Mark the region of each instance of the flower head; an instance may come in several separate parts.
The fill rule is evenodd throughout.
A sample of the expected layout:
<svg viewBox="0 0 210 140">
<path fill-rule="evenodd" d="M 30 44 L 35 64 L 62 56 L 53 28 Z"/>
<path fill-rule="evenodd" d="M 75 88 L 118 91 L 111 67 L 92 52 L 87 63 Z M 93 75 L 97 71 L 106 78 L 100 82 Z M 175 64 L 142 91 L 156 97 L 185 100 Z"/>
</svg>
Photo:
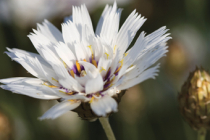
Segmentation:
<svg viewBox="0 0 210 140">
<path fill-rule="evenodd" d="M 127 89 L 150 78 L 154 78 L 157 75 L 159 64 L 151 68 L 160 58 L 164 56 L 167 51 L 166 41 L 170 39 L 165 26 L 146 36 L 144 32 L 141 33 L 134 45 L 130 50 L 128 48 L 136 33 L 146 20 L 134 10 L 128 17 L 119 30 L 119 22 L 122 9 L 118 9 L 115 1 L 113 6 L 106 6 L 98 23 L 95 33 L 94 32 L 91 20 L 85 5 L 78 7 L 73 7 L 73 15 L 66 18 L 62 26 L 62 33 L 49 22 L 45 20 L 42 25 L 38 24 L 38 29 L 34 31 L 28 36 L 39 54 L 32 53 L 17 49 L 8 49 L 7 55 L 19 63 L 36 78 L 27 78 L 21 77 L 17 78 L 1 79 L 0 82 L 6 85 L 0 85 L 4 89 L 36 98 L 48 100 L 51 99 L 59 99 L 60 103 L 54 106 L 45 113 L 40 119 L 52 118 L 53 119 L 71 110 L 77 111 L 83 104 L 89 104 L 89 111 L 97 117 L 105 116 L 111 112 L 117 112 L 118 105 L 115 99 L 119 96 L 120 91 Z"/>
</svg>

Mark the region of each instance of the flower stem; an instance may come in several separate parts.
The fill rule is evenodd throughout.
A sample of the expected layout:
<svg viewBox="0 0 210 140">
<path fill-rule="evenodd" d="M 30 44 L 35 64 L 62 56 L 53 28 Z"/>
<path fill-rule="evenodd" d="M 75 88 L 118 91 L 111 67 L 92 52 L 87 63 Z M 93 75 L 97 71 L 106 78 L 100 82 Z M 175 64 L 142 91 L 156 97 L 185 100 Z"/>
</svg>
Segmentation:
<svg viewBox="0 0 210 140">
<path fill-rule="evenodd" d="M 116 139 L 112 130 L 111 126 L 110 126 L 108 118 L 104 117 L 100 117 L 102 118 L 99 118 L 99 120 L 105 132 L 108 139 L 109 140 L 116 140 Z"/>
<path fill-rule="evenodd" d="M 200 128 L 202 129 L 198 130 L 198 139 L 196 140 L 205 140 L 206 134 L 206 129 L 204 128 Z"/>
</svg>

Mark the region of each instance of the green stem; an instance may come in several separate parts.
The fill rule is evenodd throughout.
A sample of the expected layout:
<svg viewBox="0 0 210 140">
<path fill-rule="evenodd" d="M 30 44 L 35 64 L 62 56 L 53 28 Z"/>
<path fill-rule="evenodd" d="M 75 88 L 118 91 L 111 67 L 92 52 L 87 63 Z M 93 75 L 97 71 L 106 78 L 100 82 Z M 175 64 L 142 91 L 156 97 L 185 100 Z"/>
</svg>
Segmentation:
<svg viewBox="0 0 210 140">
<path fill-rule="evenodd" d="M 198 139 L 196 140 L 205 140 L 206 134 L 206 129 L 204 128 L 200 128 L 202 129 L 198 130 Z"/>
<path fill-rule="evenodd" d="M 99 119 L 99 120 L 105 132 L 108 139 L 109 140 L 116 140 L 116 139 L 113 132 L 108 120 L 108 118 L 102 117 L 100 118 Z"/>
</svg>

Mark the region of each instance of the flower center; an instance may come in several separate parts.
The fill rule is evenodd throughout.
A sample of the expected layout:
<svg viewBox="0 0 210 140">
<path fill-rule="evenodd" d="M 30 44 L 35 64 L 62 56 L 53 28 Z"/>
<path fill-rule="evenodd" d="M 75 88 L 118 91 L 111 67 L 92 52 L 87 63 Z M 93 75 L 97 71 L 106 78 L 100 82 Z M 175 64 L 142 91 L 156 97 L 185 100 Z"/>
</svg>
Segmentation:
<svg viewBox="0 0 210 140">
<path fill-rule="evenodd" d="M 111 74 L 110 76 L 111 72 L 111 67 L 107 70 L 102 66 L 101 66 L 99 71 L 100 73 L 105 72 L 106 72 L 104 76 L 103 77 L 104 85 L 103 90 L 99 92 L 86 95 L 86 97 L 90 98 L 90 103 L 96 98 L 100 96 L 104 96 L 101 93 L 107 90 L 113 86 L 113 83 L 115 79 L 118 74 L 118 73 L 121 69 L 122 68 L 124 59 L 122 59 L 119 63 L 120 65 L 118 66 L 112 76 Z M 66 69 L 68 69 L 68 72 L 71 77 L 76 78 L 85 77 L 87 74 L 85 70 L 83 65 L 80 64 L 78 60 L 77 59 L 73 67 L 69 69 L 68 68 L 68 67 L 64 61 L 62 61 Z M 45 82 L 43 85 L 47 86 L 51 88 L 56 88 L 60 89 L 59 92 L 69 95 L 73 95 L 78 94 L 78 93 L 68 89 L 64 88 L 63 86 L 59 87 L 49 84 L 51 83 Z M 91 45 L 89 45 L 88 48 L 90 49 L 91 55 L 89 61 L 89 63 L 93 64 L 96 68 L 98 67 L 98 63 L 95 59 L 94 51 Z M 106 58 L 107 58 L 108 60 L 110 55 L 106 52 L 104 53 Z M 59 81 L 53 78 L 51 79 L 59 83 Z M 86 62 L 87 62 L 85 58 L 83 61 Z M 126 53 L 123 55 L 125 56 L 128 54 Z M 83 83 L 83 87 L 85 84 L 86 83 Z M 116 47 L 117 46 L 115 46 L 114 51 Z"/>
</svg>

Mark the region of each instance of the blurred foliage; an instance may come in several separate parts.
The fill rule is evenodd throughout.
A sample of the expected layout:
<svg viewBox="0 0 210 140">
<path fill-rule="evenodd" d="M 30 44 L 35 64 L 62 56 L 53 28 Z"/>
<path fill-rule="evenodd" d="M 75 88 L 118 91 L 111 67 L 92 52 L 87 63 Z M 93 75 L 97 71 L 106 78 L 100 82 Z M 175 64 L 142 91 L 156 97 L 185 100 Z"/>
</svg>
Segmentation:
<svg viewBox="0 0 210 140">
<path fill-rule="evenodd" d="M 183 120 L 179 112 L 178 107 L 177 95 L 188 75 L 188 73 L 194 69 L 196 65 L 202 65 L 205 69 L 210 69 L 209 61 L 210 57 L 209 52 L 210 22 L 209 16 L 210 1 L 205 0 L 134 0 L 126 5 L 118 5 L 123 9 L 121 20 L 121 25 L 130 13 L 135 9 L 148 19 L 137 34 L 136 39 L 141 31 L 145 31 L 150 33 L 162 26 L 166 25 L 174 40 L 168 41 L 169 49 L 168 56 L 161 59 L 161 67 L 159 75 L 155 80 L 148 80 L 128 90 L 124 96 L 119 106 L 119 112 L 114 114 L 110 118 L 110 122 L 117 139 L 122 140 L 188 140 L 196 140 L 196 132 L 189 127 Z M 37 117 L 40 116 L 56 102 L 49 101 L 43 101 L 5 91 L 0 89 L 0 113 L 9 122 L 4 124 L 9 135 L 2 140 L 12 139 L 19 140 L 44 140 L 48 139 L 55 140 L 63 140 L 67 139 L 76 140 L 106 140 L 106 137 L 101 126 L 98 121 L 94 122 L 89 122 L 80 120 L 75 113 L 68 113 L 55 120 L 38 121 Z M 36 24 L 27 27 L 23 29 L 16 26 L 15 21 L 10 23 L 0 22 L 0 64 L 1 62 L 0 78 L 17 77 L 30 77 L 31 75 L 23 68 L 18 64 L 10 59 L 7 55 L 3 53 L 6 49 L 6 47 L 17 48 L 33 52 L 37 52 L 27 37 L 32 28 L 36 28 Z M 97 8 L 90 13 L 93 22 L 93 26 L 96 27 L 104 6 Z M 61 28 L 60 24 L 63 20 L 64 16 L 57 16 L 50 20 L 56 27 Z M 207 133 L 207 139 L 210 139 L 210 133 Z M 4 128 L 2 125 L 0 128 Z"/>
</svg>

